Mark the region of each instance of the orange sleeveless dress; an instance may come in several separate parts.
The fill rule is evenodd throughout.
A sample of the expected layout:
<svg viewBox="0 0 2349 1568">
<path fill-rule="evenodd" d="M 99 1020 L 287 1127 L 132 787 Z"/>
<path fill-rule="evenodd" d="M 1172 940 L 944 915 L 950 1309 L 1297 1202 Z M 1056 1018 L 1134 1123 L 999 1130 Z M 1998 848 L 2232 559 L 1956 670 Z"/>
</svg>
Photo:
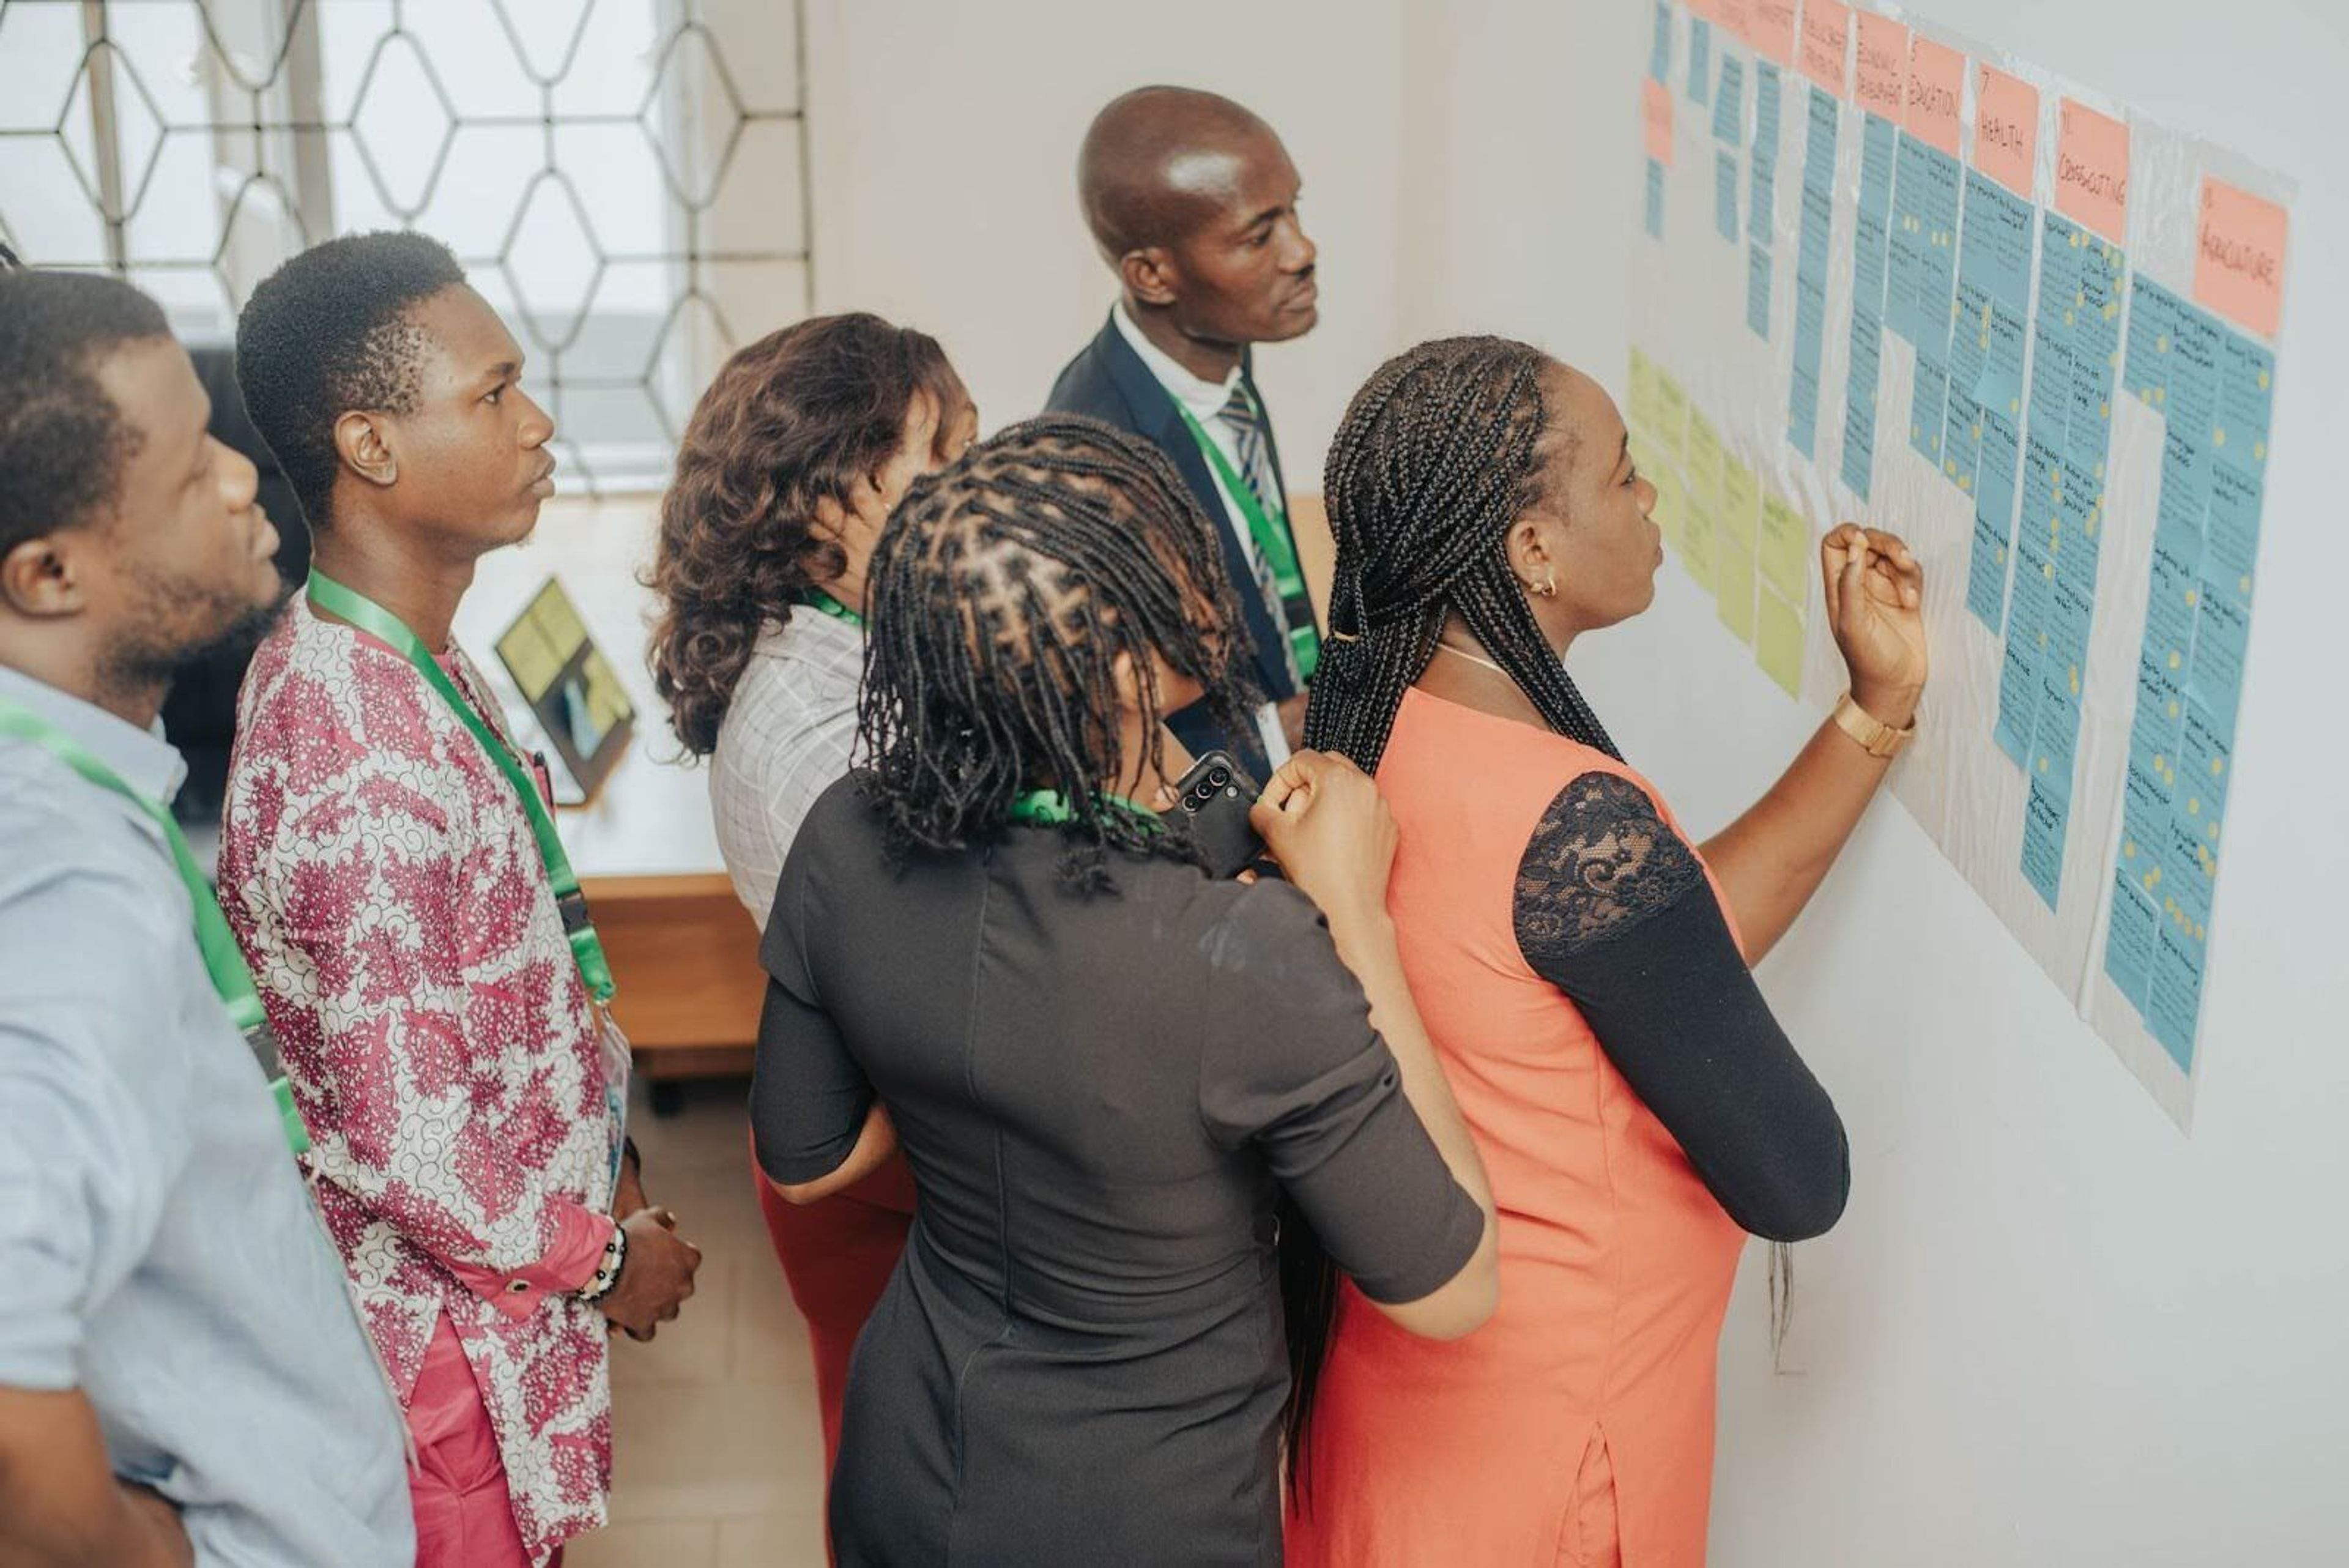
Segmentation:
<svg viewBox="0 0 2349 1568">
<path fill-rule="evenodd" d="M 1404 1334 L 1348 1287 L 1342 1298 L 1288 1526 L 1288 1562 L 1313 1568 L 1424 1568 L 1429 1565 L 1697 1568 L 1704 1561 L 1713 1451 L 1718 1337 L 1744 1235 L 1702 1185 L 1680 1147 L 1613 1067 L 1577 1008 L 1519 956 L 1512 909 L 1517 863 L 1551 799 L 1576 776 L 1601 770 L 1654 790 L 1618 761 L 1569 740 L 1414 691 L 1406 693 L 1377 778 L 1402 831 L 1389 900 L 1412 990 L 1488 1170 L 1498 1212 L 1501 1291 L 1495 1316 L 1464 1340 L 1441 1344 Z"/>
</svg>

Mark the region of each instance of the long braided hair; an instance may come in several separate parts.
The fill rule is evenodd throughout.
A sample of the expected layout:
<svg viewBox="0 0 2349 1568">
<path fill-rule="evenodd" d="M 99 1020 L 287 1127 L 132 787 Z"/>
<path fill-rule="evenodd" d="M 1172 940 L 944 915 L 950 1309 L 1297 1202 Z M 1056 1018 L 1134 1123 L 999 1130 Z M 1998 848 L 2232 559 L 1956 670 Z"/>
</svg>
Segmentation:
<svg viewBox="0 0 2349 1568">
<path fill-rule="evenodd" d="M 1059 790 L 1071 806 L 1063 882 L 1081 891 L 1113 890 L 1107 851 L 1198 859 L 1191 835 L 1106 804 L 1098 795 L 1135 771 L 1122 751 L 1114 663 L 1125 654 L 1139 681 L 1152 766 L 1161 766 L 1157 695 L 1148 675 L 1153 653 L 1203 687 L 1213 715 L 1228 729 L 1244 727 L 1250 703 L 1238 641 L 1225 629 L 1241 621 L 1206 518 L 1171 464 L 1154 446 L 1091 419 L 1050 415 L 1010 427 L 915 484 L 889 518 L 868 568 L 870 623 L 859 709 L 859 743 L 893 860 L 919 849 L 949 851 L 1000 839 L 1020 796 L 1036 788 Z"/>
<path fill-rule="evenodd" d="M 1544 500 L 1542 444 L 1549 418 L 1540 382 L 1550 358 L 1526 344 L 1494 337 L 1464 337 L 1426 342 L 1385 362 L 1355 396 L 1329 451 L 1324 495 L 1336 545 L 1328 639 L 1307 715 L 1307 745 L 1342 753 L 1374 774 L 1404 692 L 1426 668 L 1448 613 L 1454 610 L 1556 732 L 1618 758 L 1619 753 L 1543 635 L 1506 556 L 1506 534 L 1521 514 Z"/>
<path fill-rule="evenodd" d="M 1324 493 L 1336 545 L 1330 624 L 1304 730 L 1309 747 L 1342 753 L 1375 774 L 1405 691 L 1426 669 L 1448 615 L 1454 610 L 1556 732 L 1619 759 L 1619 753 L 1540 630 L 1506 553 L 1507 530 L 1544 497 L 1545 436 L 1571 441 L 1571 432 L 1551 432 L 1540 379 L 1552 361 L 1531 346 L 1491 336 L 1430 340 L 1385 362 L 1354 397 L 1327 455 Z M 1309 1226 L 1291 1210 L 1283 1214 L 1280 1267 L 1292 1378 L 1285 1430 L 1292 1490 L 1309 1507 L 1300 1461 L 1338 1300 L 1338 1272 Z"/>
</svg>

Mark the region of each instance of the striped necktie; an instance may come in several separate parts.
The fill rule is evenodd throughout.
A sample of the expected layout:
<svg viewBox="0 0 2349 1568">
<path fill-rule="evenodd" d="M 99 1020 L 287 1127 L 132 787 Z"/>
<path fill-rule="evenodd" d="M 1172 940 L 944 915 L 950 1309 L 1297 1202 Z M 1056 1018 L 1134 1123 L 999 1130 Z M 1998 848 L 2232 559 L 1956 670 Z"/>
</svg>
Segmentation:
<svg viewBox="0 0 2349 1568">
<path fill-rule="evenodd" d="M 1259 412 L 1244 379 L 1234 383 L 1230 397 L 1216 416 L 1236 437 L 1238 472 L 1269 527 L 1286 529 L 1285 506 L 1272 466 L 1266 430 Z M 1281 582 L 1267 541 L 1257 536 L 1250 552 L 1257 587 L 1276 625 L 1285 632 L 1282 653 L 1289 681 L 1300 691 L 1306 675 L 1299 663 L 1299 636 L 1318 641 L 1313 609 L 1301 579 L 1287 585 Z M 1293 558 L 1293 544 L 1286 553 Z"/>
</svg>

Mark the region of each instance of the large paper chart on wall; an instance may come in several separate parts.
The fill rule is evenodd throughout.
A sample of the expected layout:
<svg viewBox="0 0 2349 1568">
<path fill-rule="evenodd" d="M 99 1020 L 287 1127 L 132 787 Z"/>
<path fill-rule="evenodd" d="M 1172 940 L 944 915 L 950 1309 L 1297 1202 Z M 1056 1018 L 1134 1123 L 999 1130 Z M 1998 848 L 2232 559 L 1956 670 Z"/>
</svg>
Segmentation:
<svg viewBox="0 0 2349 1568">
<path fill-rule="evenodd" d="M 1824 710 L 1842 688 L 1810 561 L 1824 524 L 1846 517 L 1899 531 L 1926 564 L 1935 670 L 1921 735 L 1895 774 L 1895 794 L 2181 1127 L 2190 1119 L 2217 886 L 2257 566 L 2292 190 L 2288 182 L 2032 65 L 1911 17 L 1809 0 L 1656 0 L 1640 97 L 1647 176 L 1633 296 L 1630 409 L 1637 459 L 1660 486 L 1659 514 L 1679 565 L 1714 596 L 1723 628 L 1795 699 Z"/>
</svg>

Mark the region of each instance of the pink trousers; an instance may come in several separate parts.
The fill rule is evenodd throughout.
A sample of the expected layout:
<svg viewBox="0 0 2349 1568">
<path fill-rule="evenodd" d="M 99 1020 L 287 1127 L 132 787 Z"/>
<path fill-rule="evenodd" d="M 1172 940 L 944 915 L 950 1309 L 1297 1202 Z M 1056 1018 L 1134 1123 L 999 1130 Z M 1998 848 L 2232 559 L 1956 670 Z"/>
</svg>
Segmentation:
<svg viewBox="0 0 2349 1568">
<path fill-rule="evenodd" d="M 410 1473 L 411 1496 L 419 1543 L 418 1568 L 533 1568 L 513 1518 L 506 1479 L 492 1425 L 460 1344 L 444 1317 L 437 1326 L 411 1398 L 408 1419 L 418 1450 L 419 1467 Z M 559 1568 L 563 1554 L 558 1549 L 548 1568 Z"/>
</svg>

